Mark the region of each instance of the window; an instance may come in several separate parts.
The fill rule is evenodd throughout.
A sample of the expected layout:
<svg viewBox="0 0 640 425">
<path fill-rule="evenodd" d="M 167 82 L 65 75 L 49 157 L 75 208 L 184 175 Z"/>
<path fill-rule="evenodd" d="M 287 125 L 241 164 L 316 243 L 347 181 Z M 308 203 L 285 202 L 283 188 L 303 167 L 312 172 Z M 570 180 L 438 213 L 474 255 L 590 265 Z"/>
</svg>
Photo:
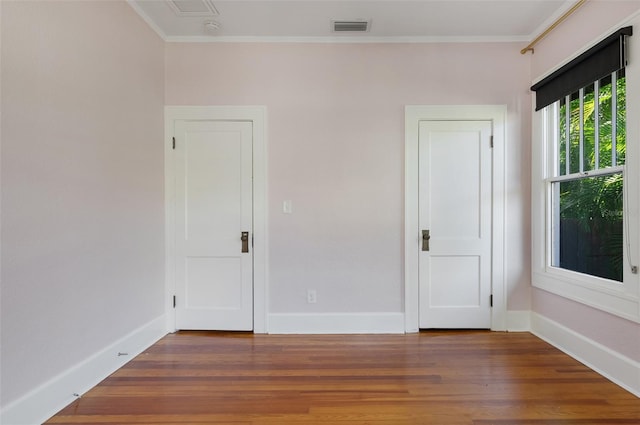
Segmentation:
<svg viewBox="0 0 640 425">
<path fill-rule="evenodd" d="M 572 93 L 546 107 L 546 113 L 550 115 L 554 136 L 550 142 L 549 189 L 551 193 L 550 211 L 551 239 L 550 250 L 552 266 L 620 282 L 623 280 L 623 203 L 624 166 L 626 150 L 626 81 L 623 68 Z"/>
<path fill-rule="evenodd" d="M 536 94 L 536 110 L 544 109 L 547 125 L 547 158 L 546 185 L 549 192 L 547 206 L 547 229 L 550 239 L 547 247 L 549 264 L 554 267 L 619 282 L 623 282 L 624 244 L 624 166 L 626 158 L 626 37 L 632 35 L 632 27 L 626 27 L 618 31 L 531 88 Z"/>
<path fill-rule="evenodd" d="M 640 126 L 627 124 L 627 117 L 640 115 L 640 98 L 633 93 L 640 93 L 640 61 L 636 60 L 627 63 L 626 50 L 631 58 L 640 58 L 640 44 L 626 42 L 633 32 L 630 26 L 617 31 L 534 85 L 536 109 L 533 119 L 532 181 L 532 286 L 640 323 L 640 278 L 636 266 L 640 260 Z M 640 17 L 630 22 L 640 22 Z"/>
</svg>

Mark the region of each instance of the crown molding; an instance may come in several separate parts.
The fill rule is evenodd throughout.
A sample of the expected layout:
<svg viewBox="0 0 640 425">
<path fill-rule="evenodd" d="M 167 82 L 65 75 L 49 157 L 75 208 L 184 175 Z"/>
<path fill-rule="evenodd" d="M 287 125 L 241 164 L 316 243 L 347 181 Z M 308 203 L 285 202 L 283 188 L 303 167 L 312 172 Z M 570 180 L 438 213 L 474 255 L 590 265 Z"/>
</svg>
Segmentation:
<svg viewBox="0 0 640 425">
<path fill-rule="evenodd" d="M 536 28 L 525 38 L 527 38 L 526 42 L 530 42 L 540 35 L 558 19 L 563 15 L 575 4 L 575 0 L 565 0 L 564 5 L 559 8 L 556 12 L 551 15 Z"/>
<path fill-rule="evenodd" d="M 405 43 L 504 43 L 529 42 L 529 37 L 491 37 L 483 36 L 461 37 L 367 37 L 271 37 L 241 36 L 171 36 L 165 38 L 165 41 L 175 43 L 315 43 L 338 44 L 358 44 Z"/>
<path fill-rule="evenodd" d="M 126 0 L 127 4 L 144 20 L 149 27 L 153 29 L 160 38 L 165 41 L 168 41 L 168 37 L 160 27 L 148 16 L 144 10 L 142 10 L 136 2 L 132 0 Z"/>
</svg>

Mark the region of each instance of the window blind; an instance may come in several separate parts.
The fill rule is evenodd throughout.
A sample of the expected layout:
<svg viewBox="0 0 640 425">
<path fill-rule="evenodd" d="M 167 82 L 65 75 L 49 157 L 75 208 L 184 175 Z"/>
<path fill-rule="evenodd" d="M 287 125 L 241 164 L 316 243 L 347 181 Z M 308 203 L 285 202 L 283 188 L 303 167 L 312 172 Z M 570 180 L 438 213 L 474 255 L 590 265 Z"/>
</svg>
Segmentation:
<svg viewBox="0 0 640 425">
<path fill-rule="evenodd" d="M 541 109 L 589 84 L 625 67 L 626 63 L 626 51 L 625 47 L 626 37 L 632 35 L 632 26 L 620 29 L 570 62 L 532 86 L 531 90 L 536 92 L 536 111 Z"/>
</svg>

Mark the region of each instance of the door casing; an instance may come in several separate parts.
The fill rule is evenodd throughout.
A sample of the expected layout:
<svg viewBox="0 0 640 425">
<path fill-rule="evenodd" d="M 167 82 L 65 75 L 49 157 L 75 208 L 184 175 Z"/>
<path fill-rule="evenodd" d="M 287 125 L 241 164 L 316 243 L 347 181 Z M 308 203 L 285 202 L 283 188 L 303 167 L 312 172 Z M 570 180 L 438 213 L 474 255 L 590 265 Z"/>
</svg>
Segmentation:
<svg viewBox="0 0 640 425">
<path fill-rule="evenodd" d="M 492 242 L 491 255 L 493 308 L 491 314 L 491 329 L 495 331 L 506 330 L 505 250 L 506 204 L 505 179 L 506 105 L 438 105 L 416 106 L 405 106 L 405 224 L 404 247 L 405 299 L 405 332 L 419 332 L 419 252 L 421 240 L 419 232 L 419 121 L 435 120 L 439 121 L 454 120 L 462 121 L 473 120 L 487 120 L 492 122 L 493 129 L 492 168 Z"/>
<path fill-rule="evenodd" d="M 240 121 L 252 122 L 253 134 L 253 270 L 253 333 L 267 333 L 267 271 L 267 226 L 266 220 L 267 202 L 266 191 L 267 187 L 266 152 L 266 107 L 262 106 L 165 106 L 165 113 L 165 264 L 165 297 L 166 327 L 168 332 L 175 332 L 175 311 L 173 307 L 173 298 L 175 294 L 175 201 L 175 173 L 173 157 L 173 142 L 175 121 L 186 120 Z"/>
</svg>

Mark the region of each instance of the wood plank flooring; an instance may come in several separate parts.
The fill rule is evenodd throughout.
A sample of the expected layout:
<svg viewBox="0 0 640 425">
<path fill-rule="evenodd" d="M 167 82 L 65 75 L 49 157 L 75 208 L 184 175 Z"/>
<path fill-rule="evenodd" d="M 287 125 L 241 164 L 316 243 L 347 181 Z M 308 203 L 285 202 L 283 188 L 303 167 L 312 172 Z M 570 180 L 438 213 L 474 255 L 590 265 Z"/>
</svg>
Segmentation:
<svg viewBox="0 0 640 425">
<path fill-rule="evenodd" d="M 436 424 L 503 425 L 511 424 L 536 425 L 591 425 L 640 424 L 640 399 L 612 383 L 529 333 L 497 333 L 482 331 L 435 331 L 409 335 L 256 335 L 245 333 L 181 332 L 167 336 L 49 420 L 46 424 L 219 424 L 248 425 L 252 424 L 305 425 L 325 424 L 382 425 Z"/>
</svg>

